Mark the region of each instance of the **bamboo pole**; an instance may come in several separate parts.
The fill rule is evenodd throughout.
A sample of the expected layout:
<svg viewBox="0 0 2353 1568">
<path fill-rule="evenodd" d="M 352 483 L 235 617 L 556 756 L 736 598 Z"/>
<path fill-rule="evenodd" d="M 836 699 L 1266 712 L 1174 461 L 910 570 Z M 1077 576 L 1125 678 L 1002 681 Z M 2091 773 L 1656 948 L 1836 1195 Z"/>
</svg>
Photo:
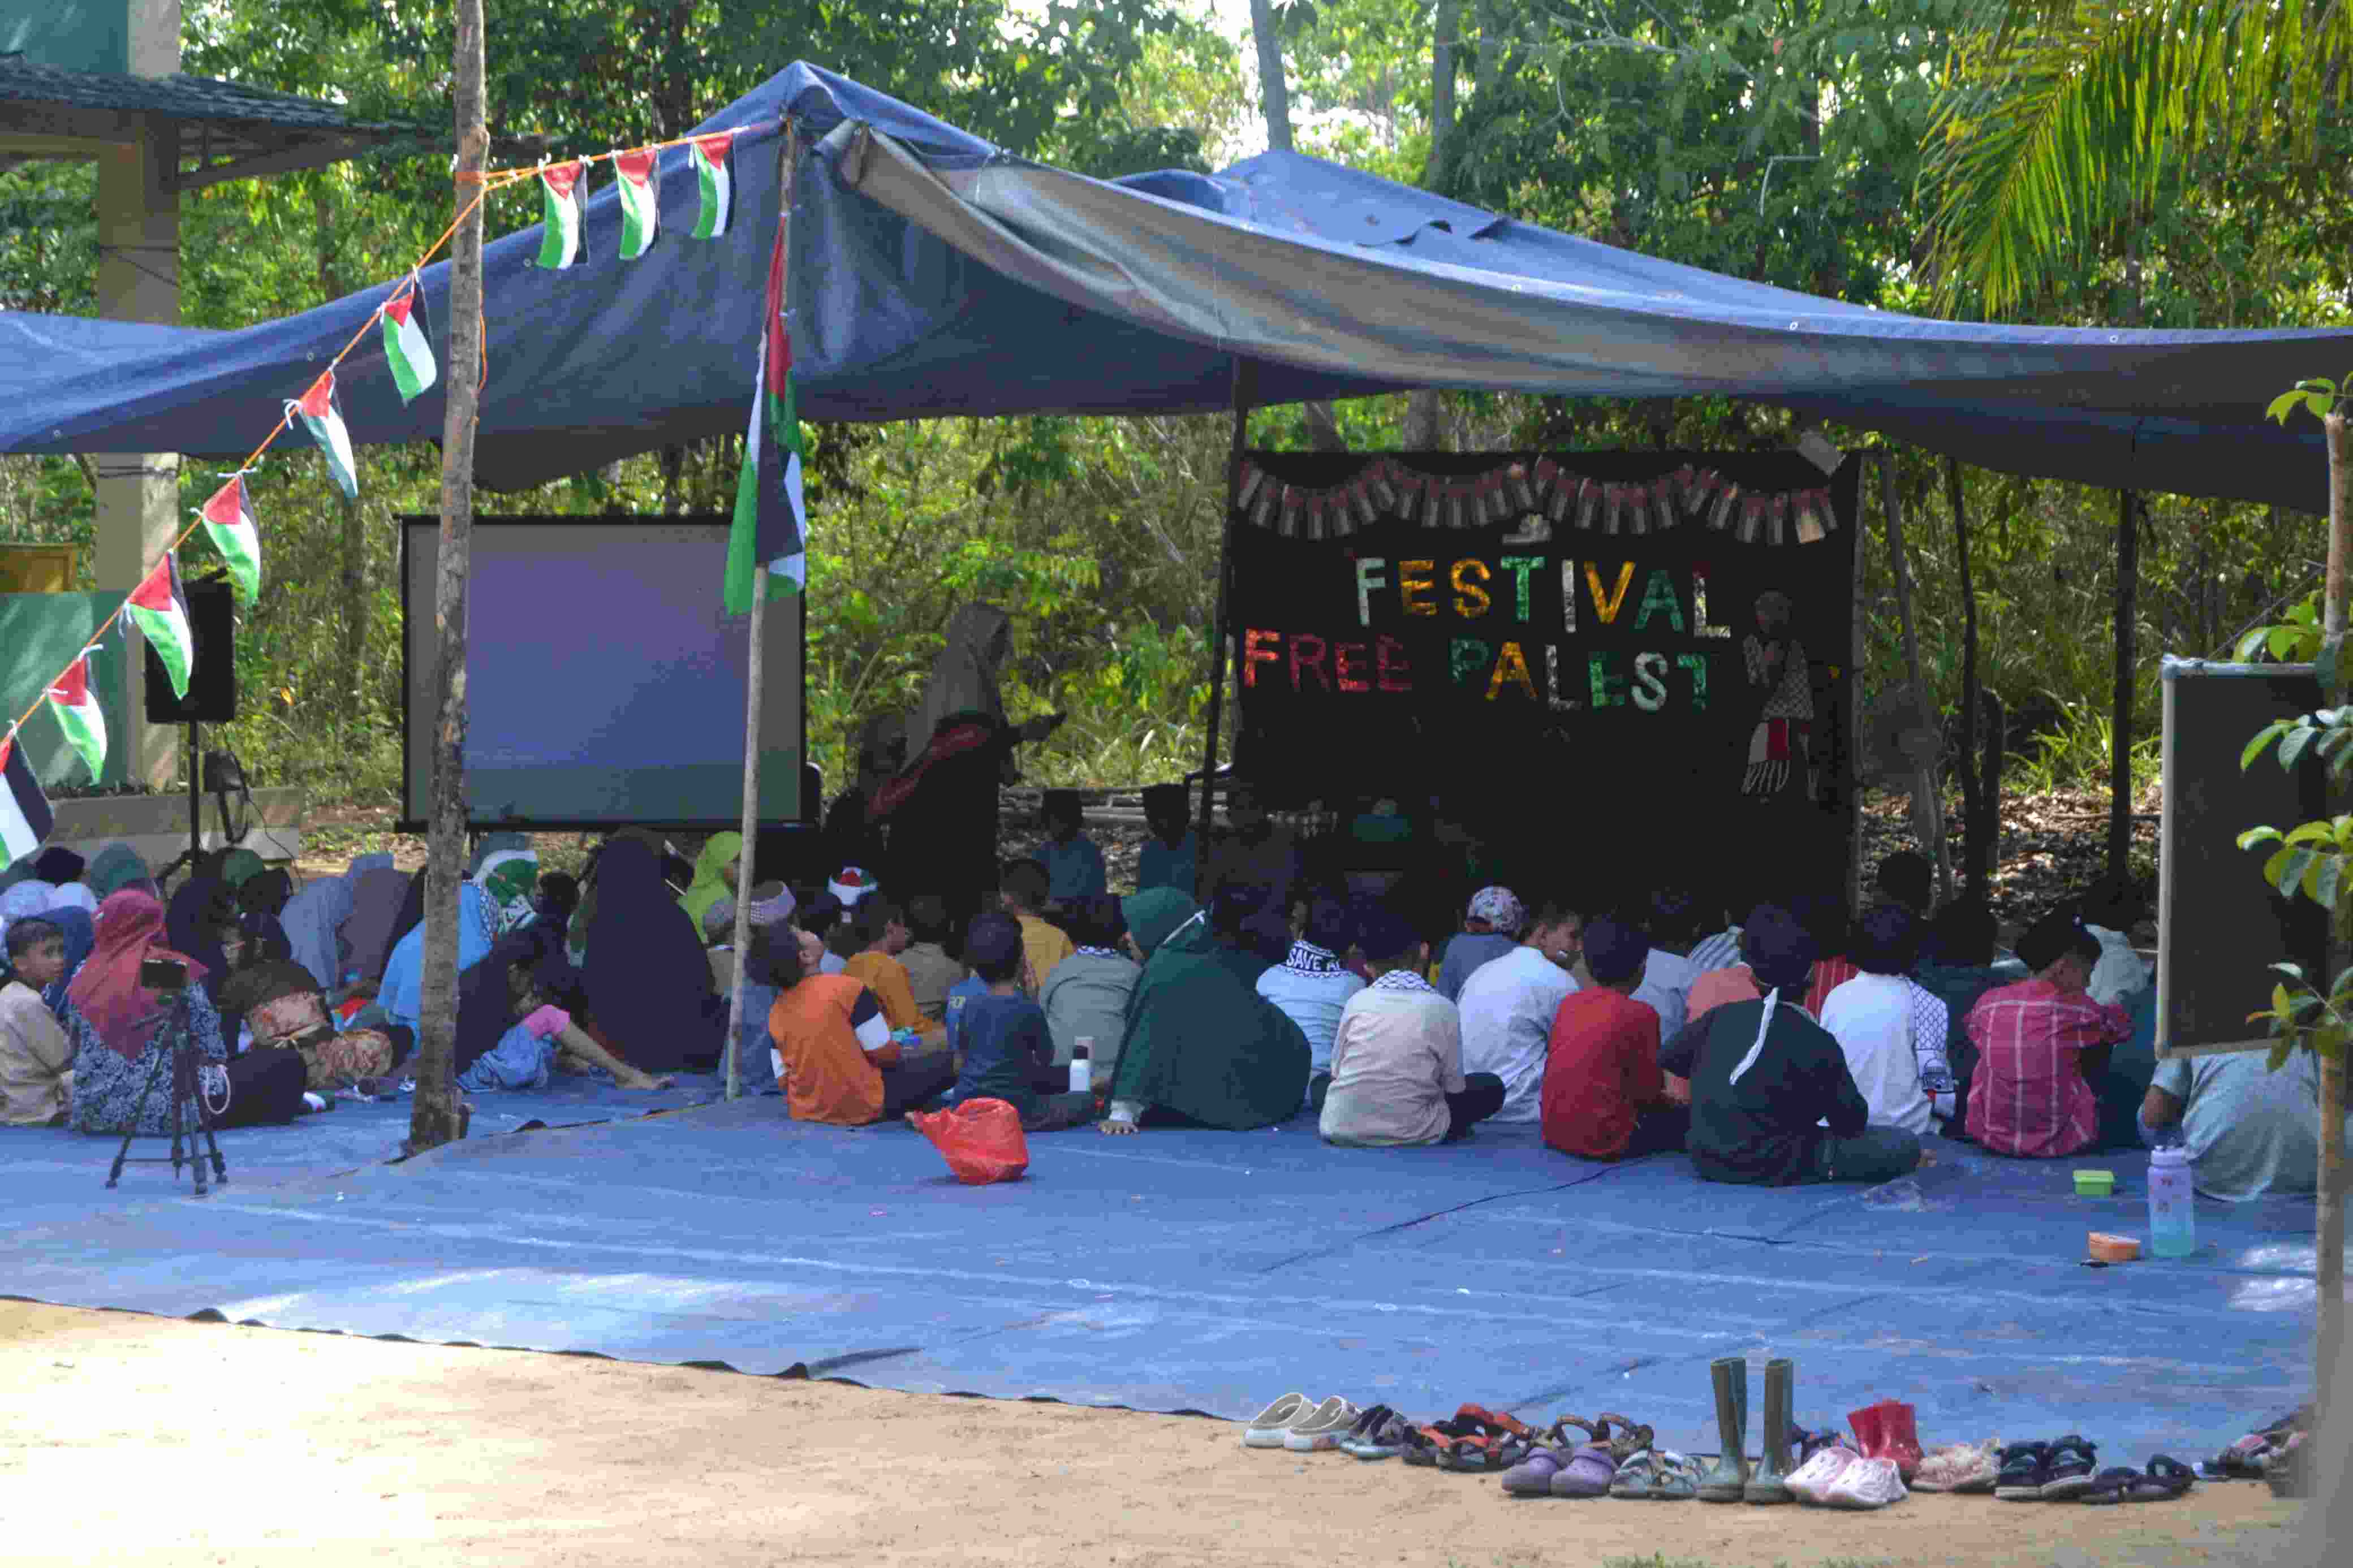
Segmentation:
<svg viewBox="0 0 2353 1568">
<path fill-rule="evenodd" d="M 1237 353 L 1231 361 L 1230 397 L 1232 426 L 1228 464 L 1224 517 L 1222 521 L 1212 637 L 1211 696 L 1204 752 L 1202 795 L 1198 812 L 1196 840 L 1196 868 L 1208 867 L 1218 763 L 1218 745 L 1221 726 L 1229 650 L 1228 645 L 1229 592 L 1233 521 L 1239 493 L 1252 385 L 1248 362 Z M 1206 900 L 1208 889 L 1197 887 L 1197 894 Z"/>
<path fill-rule="evenodd" d="M 2138 552 L 2137 500 L 2133 491 L 2118 491 L 2117 545 L 2117 576 L 2115 590 L 2115 660 L 2110 763 L 2111 785 L 2106 846 L 2106 870 L 2111 877 L 2121 878 L 2127 873 L 2132 828 L 2131 742 L 2135 721 Z"/>
<path fill-rule="evenodd" d="M 1880 467 L 1883 519 L 1890 557 L 1903 648 L 1914 704 L 1927 721 L 1935 723 L 1937 713 L 1922 674 L 1898 483 L 1896 450 L 1891 448 L 1883 453 Z M 1935 866 L 1939 903 L 1948 903 L 1953 896 L 1953 872 L 1946 832 L 1939 774 L 1933 760 L 1923 760 L 1914 784 L 1915 822 Z M 1963 747 L 1964 767 L 1970 765 L 1967 742 Z"/>
<path fill-rule="evenodd" d="M 2317 1316 L 2315 1348 L 2316 1401 L 2327 1404 L 2347 1329 L 2344 1275 L 2346 1170 L 2344 1133 L 2347 1108 L 2347 1078 L 2344 1048 L 2318 1054 L 2319 1151 L 2316 1177 L 2316 1262 Z M 2323 649 L 2319 667 L 2324 691 L 2330 703 L 2341 704 L 2347 698 L 2342 665 L 2348 614 L 2348 571 L 2353 565 L 2353 459 L 2348 459 L 2347 417 L 2334 409 L 2324 417 L 2329 475 L 2329 532 L 2324 587 Z M 2348 927 L 2353 927 L 2353 895 L 2340 893 L 2321 984 L 2333 997 L 2337 977 L 2353 952 Z"/>
<path fill-rule="evenodd" d="M 1957 564 L 1963 600 L 1963 657 L 1961 709 L 1962 751 L 1965 757 L 1976 754 L 1980 714 L 1978 615 L 1962 478 L 1957 459 L 1947 458 L 1946 474 L 1947 498 L 1956 533 Z M 1991 896 L 1990 879 L 2000 826 L 1998 814 L 1989 822 L 1985 793 L 1971 767 L 1963 766 L 1966 827 L 1965 880 L 1967 891 L 1989 901 Z"/>
<path fill-rule="evenodd" d="M 453 180 L 459 217 L 452 242 L 439 531 L 436 563 L 437 712 L 431 776 L 420 1025 L 409 1145 L 413 1152 L 437 1147 L 462 1136 L 461 1108 L 453 1070 L 458 1005 L 459 889 L 465 871 L 467 826 L 463 755 L 468 721 L 466 678 L 474 446 L 483 356 L 481 183 L 489 150 L 484 109 L 483 0 L 457 0 L 453 92 L 458 153 Z"/>
</svg>

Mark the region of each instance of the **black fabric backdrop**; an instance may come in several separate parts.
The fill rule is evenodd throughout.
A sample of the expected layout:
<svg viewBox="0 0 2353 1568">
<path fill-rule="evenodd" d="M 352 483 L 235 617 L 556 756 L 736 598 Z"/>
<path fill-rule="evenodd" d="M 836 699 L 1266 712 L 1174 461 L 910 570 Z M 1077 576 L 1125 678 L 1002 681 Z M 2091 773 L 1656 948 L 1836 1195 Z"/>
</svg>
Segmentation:
<svg viewBox="0 0 2353 1568">
<path fill-rule="evenodd" d="M 1852 581 L 1858 462 L 1829 479 L 1798 454 L 1569 452 L 1552 454 L 1250 454 L 1233 534 L 1230 624 L 1237 651 L 1237 766 L 1279 805 L 1320 799 L 1346 818 L 1366 796 L 1442 797 L 1448 815 L 1552 876 L 1679 880 L 1742 902 L 1796 867 L 1807 887 L 1829 893 L 1842 888 L 1850 851 Z M 1744 792 L 1752 745 L 1773 681 L 1749 679 L 1743 645 L 1758 634 L 1755 605 L 1769 590 L 1791 601 L 1788 636 L 1802 647 L 1811 678 L 1810 791 L 1798 762 L 1789 786 L 1762 797 Z M 1687 491 L 1684 481 L 1710 470 L 1747 493 L 1826 499 L 1836 524 L 1824 537 L 1799 543 L 1793 508 L 1776 544 L 1762 519 L 1744 543 L 1738 505 L 1713 527 L 1714 500 Z M 1414 475 L 1503 494 L 1507 521 L 1477 522 L 1479 492 L 1439 510 L 1462 526 L 1421 527 L 1428 501 L 1397 483 Z M 1580 477 L 1599 484 L 1666 484 L 1672 505 L 1646 510 L 1638 534 L 1626 500 L 1612 534 L 1607 504 L 1577 505 Z M 1564 500 L 1550 507 L 1541 476 L 1557 471 Z M 1564 610 L 1564 563 L 1577 596 L 1573 619 Z"/>
</svg>

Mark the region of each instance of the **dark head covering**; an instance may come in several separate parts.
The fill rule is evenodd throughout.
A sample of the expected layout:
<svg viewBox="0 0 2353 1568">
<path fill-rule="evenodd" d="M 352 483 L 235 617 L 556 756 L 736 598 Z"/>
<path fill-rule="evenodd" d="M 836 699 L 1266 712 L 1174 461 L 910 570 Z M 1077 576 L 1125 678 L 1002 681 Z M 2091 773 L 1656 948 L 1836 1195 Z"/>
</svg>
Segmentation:
<svg viewBox="0 0 2353 1568">
<path fill-rule="evenodd" d="M 1812 966 L 1820 953 L 1815 941 L 1802 924 L 1786 910 L 1767 904 L 1753 911 L 1742 937 L 1743 953 L 1758 984 L 1769 988 L 1804 988 L 1810 983 Z"/>
<path fill-rule="evenodd" d="M 37 879 L 57 886 L 79 879 L 88 865 L 83 857 L 65 847 L 53 847 L 42 851 L 32 862 L 32 874 Z"/>
<path fill-rule="evenodd" d="M 217 1004 L 217 986 L 227 967 L 218 935 L 220 927 L 236 924 L 238 917 L 234 896 L 225 882 L 199 872 L 175 889 L 167 906 L 166 936 L 174 949 L 200 962 L 210 973 L 205 986 L 208 996 Z"/>
<path fill-rule="evenodd" d="M 376 868 L 361 872 L 353 885 L 351 910 L 337 930 L 343 967 L 371 982 L 380 978 L 395 939 L 396 926 L 407 900 L 412 880 L 411 875 L 390 868 Z"/>
<path fill-rule="evenodd" d="M 1641 973 L 1651 945 L 1641 928 L 1605 915 L 1594 921 L 1584 932 L 1584 953 L 1588 968 L 1597 982 L 1610 985 Z"/>
<path fill-rule="evenodd" d="M 664 884 L 657 853 L 638 838 L 624 836 L 608 842 L 596 862 L 596 907 L 587 930 L 584 986 L 589 1011 L 598 1030 L 632 1065 L 650 1072 L 675 1071 L 717 1053 L 724 1016 L 714 1022 L 708 1005 L 713 993 L 711 970 L 693 922 Z"/>
<path fill-rule="evenodd" d="M 1356 942 L 1369 963 L 1387 963 L 1409 956 L 1417 944 L 1424 939 L 1411 919 L 1385 903 L 1372 903 L 1359 910 L 1356 928 Z"/>
<path fill-rule="evenodd" d="M 2099 942 L 2084 928 L 2079 916 L 2064 910 L 2046 916 L 2029 929 L 2017 942 L 2017 953 L 2031 972 L 2038 974 L 2072 952 L 2095 963 L 2099 955 Z"/>
<path fill-rule="evenodd" d="M 427 876 L 426 870 L 421 869 L 412 876 L 393 921 L 386 951 L 388 963 L 390 951 L 423 922 Z"/>
<path fill-rule="evenodd" d="M 1901 975 L 1909 973 L 1918 963 L 1922 941 L 1921 923 L 1905 907 L 1891 904 L 1873 908 L 1859 921 L 1849 956 L 1862 972 L 1878 975 Z"/>
<path fill-rule="evenodd" d="M 62 1011 L 66 990 L 94 947 L 94 926 L 92 914 L 76 906 L 68 905 L 50 908 L 39 917 L 59 931 L 63 942 L 64 967 L 57 980 L 43 992 L 43 998 L 53 1013 Z"/>
<path fill-rule="evenodd" d="M 1165 814 L 1174 814 L 1181 818 L 1187 812 L 1189 803 L 1187 787 L 1179 784 L 1164 784 L 1147 786 L 1141 793 L 1141 804 L 1147 816 Z"/>
<path fill-rule="evenodd" d="M 135 883 L 152 883 L 152 872 L 142 858 L 127 844 L 117 842 L 105 846 L 90 863 L 83 878 L 101 901 L 111 894 Z"/>
<path fill-rule="evenodd" d="M 282 868 L 266 870 L 248 879 L 237 888 L 237 902 L 241 910 L 249 915 L 280 916 L 294 890 L 290 874 Z"/>
<path fill-rule="evenodd" d="M 1155 888 L 1125 897 L 1121 908 L 1136 945 L 1148 955 L 1201 912 L 1199 906 L 1188 895 L 1171 888 Z"/>
<path fill-rule="evenodd" d="M 578 989 L 578 976 L 565 957 L 561 934 L 552 925 L 535 922 L 500 938 L 484 959 L 459 973 L 454 1072 L 461 1075 L 498 1044 L 513 1021 L 510 975 L 520 966 L 528 973 L 540 993 L 552 998 L 567 999 Z"/>
<path fill-rule="evenodd" d="M 262 874 L 266 868 L 266 863 L 258 853 L 248 848 L 238 847 L 228 850 L 219 857 L 215 872 L 217 878 L 232 889 L 241 889 L 247 882 Z"/>
<path fill-rule="evenodd" d="M 1113 949 L 1126 928 L 1118 899 L 1107 894 L 1082 895 L 1070 901 L 1064 915 L 1063 922 L 1077 945 Z"/>
<path fill-rule="evenodd" d="M 95 925 L 95 948 L 68 989 L 68 1000 L 105 1046 L 132 1062 L 139 1061 L 166 1016 L 141 982 L 141 965 L 148 958 L 174 958 L 187 963 L 191 982 L 204 982 L 211 977 L 200 960 L 164 946 L 166 919 L 163 905 L 144 889 L 130 888 L 111 894 L 102 901 Z"/>
</svg>

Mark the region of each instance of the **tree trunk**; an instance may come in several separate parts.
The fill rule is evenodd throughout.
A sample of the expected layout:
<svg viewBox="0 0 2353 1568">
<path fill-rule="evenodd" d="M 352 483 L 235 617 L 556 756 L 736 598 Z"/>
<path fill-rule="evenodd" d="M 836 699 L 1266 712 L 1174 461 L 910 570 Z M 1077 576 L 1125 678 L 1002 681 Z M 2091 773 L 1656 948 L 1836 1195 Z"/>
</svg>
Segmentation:
<svg viewBox="0 0 2353 1568">
<path fill-rule="evenodd" d="M 2316 1278 L 2319 1309 L 2316 1333 L 2316 1399 L 2327 1400 L 2347 1328 L 2344 1272 L 2346 1171 L 2344 1132 L 2347 1107 L 2346 1059 L 2342 1048 L 2319 1056 L 2318 1075 L 2320 1138 L 2317 1176 Z M 2325 695 L 2334 704 L 2346 700 L 2346 686 L 2341 677 L 2348 623 L 2348 572 L 2353 566 L 2353 467 L 2345 413 L 2334 411 L 2324 417 L 2329 475 L 2329 540 L 2324 584 L 2324 638 L 2321 673 Z M 2353 921 L 2353 895 L 2341 891 L 2331 923 L 2332 938 L 2322 980 L 2333 994 L 2337 976 L 2353 955 L 2348 934 Z"/>
<path fill-rule="evenodd" d="M 1263 114 L 1267 125 L 1269 150 L 1286 152 L 1293 151 L 1284 61 L 1280 39 L 1276 33 L 1271 0 L 1250 0 L 1250 11 Z"/>
<path fill-rule="evenodd" d="M 467 729 L 466 656 L 472 513 L 472 465 L 477 412 L 482 300 L 482 175 L 489 150 L 484 111 L 483 0 L 457 0 L 453 94 L 458 149 L 454 195 L 462 216 L 453 238 L 449 275 L 448 367 L 435 606 L 438 698 L 431 776 L 421 1011 L 409 1146 L 413 1152 L 437 1147 L 462 1135 L 461 1110 L 453 1071 L 458 995 L 459 890 L 466 861 L 467 817 L 464 795 L 463 750 Z"/>
<path fill-rule="evenodd" d="M 1978 617 L 1961 472 L 1957 458 L 1947 458 L 1947 490 L 1956 534 L 1957 563 L 1963 601 L 1963 655 L 1961 711 L 1962 755 L 1970 756 L 1977 751 L 1980 711 Z M 1985 794 L 1973 768 L 1965 766 L 1962 770 L 1967 837 L 1964 874 L 1967 892 L 1982 900 L 1990 900 L 1990 879 L 1999 820 L 1988 824 Z"/>
<path fill-rule="evenodd" d="M 2133 491 L 2118 491 L 2116 580 L 2114 597 L 2115 658 L 2111 747 L 2111 788 L 2106 847 L 2106 872 L 2113 878 L 2126 875 L 2132 834 L 2133 789 L 2131 763 L 2136 691 L 2138 550 L 2137 505 Z"/>
<path fill-rule="evenodd" d="M 1926 721 L 1934 725 L 1939 709 L 1932 700 L 1921 670 L 1897 475 L 1897 454 L 1891 448 L 1883 454 L 1881 466 L 1883 515 L 1897 605 L 1898 621 L 1910 689 L 1915 705 Z M 1934 759 L 1923 759 L 1914 781 L 1914 818 L 1924 849 L 1935 864 L 1939 901 L 1949 901 L 1953 895 L 1952 868 L 1944 826 L 1940 773 Z M 1972 765 L 1966 747 L 1963 752 L 1964 768 Z"/>
<path fill-rule="evenodd" d="M 1423 188 L 1443 194 L 1449 183 L 1446 162 L 1455 130 L 1462 5 L 1462 0 L 1437 0 L 1432 32 L 1432 91 L 1430 147 L 1422 175 Z M 1440 392 L 1433 387 L 1409 392 L 1400 433 L 1400 447 L 1409 451 L 1435 451 L 1443 446 L 1443 410 Z"/>
</svg>

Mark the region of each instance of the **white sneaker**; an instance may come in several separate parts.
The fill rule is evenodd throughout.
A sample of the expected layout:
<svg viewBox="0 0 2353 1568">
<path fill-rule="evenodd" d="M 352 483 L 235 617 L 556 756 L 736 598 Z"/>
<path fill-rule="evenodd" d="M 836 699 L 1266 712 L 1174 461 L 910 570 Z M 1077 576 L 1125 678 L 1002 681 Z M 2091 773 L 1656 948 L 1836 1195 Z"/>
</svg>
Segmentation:
<svg viewBox="0 0 2353 1568">
<path fill-rule="evenodd" d="M 1241 1439 L 1243 1447 L 1256 1448 L 1276 1448 L 1283 1447 L 1285 1436 L 1293 1425 L 1314 1413 L 1316 1407 L 1301 1393 L 1288 1393 L 1271 1404 L 1247 1425 Z"/>
<path fill-rule="evenodd" d="M 1819 1450 L 1786 1477 L 1785 1484 L 1793 1496 L 1804 1503 L 1818 1505 L 1826 1503 L 1826 1489 L 1839 1479 L 1849 1465 L 1859 1461 L 1860 1456 L 1841 1445 L 1833 1445 Z"/>
<path fill-rule="evenodd" d="M 1345 1397 L 1333 1395 L 1291 1426 L 1282 1438 L 1282 1447 L 1293 1452 L 1312 1452 L 1333 1448 L 1349 1433 L 1362 1411 Z"/>
<path fill-rule="evenodd" d="M 1908 1495 L 1893 1460 L 1883 1458 L 1858 1458 L 1848 1464 L 1825 1489 L 1822 1500 L 1833 1507 L 1864 1510 L 1882 1509 Z"/>
</svg>

